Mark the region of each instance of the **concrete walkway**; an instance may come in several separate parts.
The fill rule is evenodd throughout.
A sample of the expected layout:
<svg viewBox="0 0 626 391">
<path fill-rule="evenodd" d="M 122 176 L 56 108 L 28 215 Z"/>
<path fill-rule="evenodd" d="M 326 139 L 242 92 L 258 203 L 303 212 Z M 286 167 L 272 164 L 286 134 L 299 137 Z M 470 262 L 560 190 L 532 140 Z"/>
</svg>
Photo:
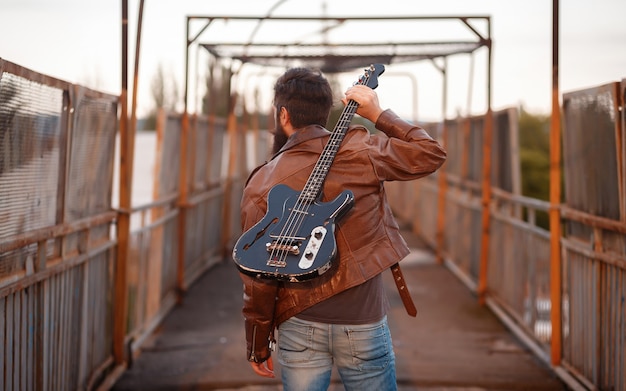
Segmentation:
<svg viewBox="0 0 626 391">
<path fill-rule="evenodd" d="M 486 307 L 479 306 L 475 297 L 450 271 L 434 262 L 433 255 L 422 247 L 416 238 L 407 232 L 405 236 L 413 251 L 401 264 L 412 295 L 418 308 L 418 315 L 415 319 L 407 315 L 391 278 L 391 272 L 385 273 L 387 291 L 392 307 L 388 316 L 396 353 L 398 386 L 400 390 L 436 391 L 523 390 L 563 390 L 567 389 L 551 371 L 516 339 Z M 113 391 L 164 390 L 241 390 L 250 391 L 281 390 L 279 368 L 275 368 L 278 379 L 267 379 L 255 376 L 245 358 L 245 343 L 242 317 L 240 312 L 242 303 L 241 283 L 234 265 L 228 260 L 211 269 L 191 287 L 182 305 L 174 309 L 156 332 L 147 342 L 141 354 L 114 386 Z M 331 391 L 344 390 L 334 372 Z"/>
</svg>

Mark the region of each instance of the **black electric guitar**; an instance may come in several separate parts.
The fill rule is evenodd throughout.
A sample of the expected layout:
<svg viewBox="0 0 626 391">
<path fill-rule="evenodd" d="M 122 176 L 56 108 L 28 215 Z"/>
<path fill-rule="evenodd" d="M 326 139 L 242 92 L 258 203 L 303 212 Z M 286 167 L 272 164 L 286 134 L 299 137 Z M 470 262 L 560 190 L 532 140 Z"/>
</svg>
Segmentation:
<svg viewBox="0 0 626 391">
<path fill-rule="evenodd" d="M 349 190 L 342 191 L 339 196 L 329 202 L 321 202 L 322 189 L 327 174 L 358 107 L 356 101 L 350 100 L 345 107 L 302 191 L 297 191 L 283 184 L 279 184 L 273 187 L 268 194 L 266 215 L 254 226 L 242 234 L 234 246 L 233 258 L 239 270 L 243 273 L 260 278 L 297 282 L 305 281 L 318 276 L 327 271 L 336 255 L 335 222 L 350 210 L 354 202 L 353 193 Z M 366 85 L 373 89 L 377 87 L 377 77 L 384 72 L 384 66 L 380 64 L 372 64 L 355 84 Z"/>
</svg>

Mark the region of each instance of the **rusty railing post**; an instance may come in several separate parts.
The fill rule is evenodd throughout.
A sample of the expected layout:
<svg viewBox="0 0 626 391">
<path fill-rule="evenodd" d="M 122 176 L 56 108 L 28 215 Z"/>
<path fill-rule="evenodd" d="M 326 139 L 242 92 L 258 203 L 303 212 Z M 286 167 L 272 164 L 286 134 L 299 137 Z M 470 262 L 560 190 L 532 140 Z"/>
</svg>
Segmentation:
<svg viewBox="0 0 626 391">
<path fill-rule="evenodd" d="M 128 0 L 122 0 L 122 82 L 120 98 L 121 111 L 119 128 L 120 142 L 119 211 L 117 223 L 117 250 L 114 289 L 114 299 L 115 305 L 113 331 L 113 354 L 115 363 L 119 365 L 125 363 L 124 347 L 126 331 L 127 307 L 127 276 L 126 271 L 129 246 L 132 178 L 132 163 L 133 155 L 130 142 L 131 135 L 128 131 L 128 116 L 127 99 L 128 77 Z"/>
<path fill-rule="evenodd" d="M 553 0 L 553 39 L 552 62 L 552 90 L 551 99 L 552 105 L 550 135 L 550 205 L 549 216 L 550 238 L 550 262 L 551 316 L 551 363 L 555 366 L 560 364 L 561 358 L 562 335 L 561 330 L 561 252 L 560 245 L 561 229 L 560 222 L 561 172 L 560 117 L 561 116 L 559 98 L 559 60 L 558 54 L 559 48 L 559 0 Z"/>
<path fill-rule="evenodd" d="M 491 157 L 492 143 L 493 123 L 492 100 L 492 55 L 491 24 L 489 18 L 488 31 L 488 43 L 487 47 L 488 51 L 487 90 L 487 109 L 484 126 L 483 149 L 483 174 L 482 193 L 481 250 L 477 290 L 478 300 L 481 305 L 485 305 L 488 281 L 488 266 L 490 246 L 490 228 L 491 180 Z"/>
</svg>

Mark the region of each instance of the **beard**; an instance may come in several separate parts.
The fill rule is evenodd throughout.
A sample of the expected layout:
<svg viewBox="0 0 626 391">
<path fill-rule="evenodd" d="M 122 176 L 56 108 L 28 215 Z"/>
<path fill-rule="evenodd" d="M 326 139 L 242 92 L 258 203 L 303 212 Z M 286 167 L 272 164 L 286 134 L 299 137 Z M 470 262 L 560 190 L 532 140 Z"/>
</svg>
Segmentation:
<svg viewBox="0 0 626 391">
<path fill-rule="evenodd" d="M 275 118 L 275 128 L 273 132 L 274 139 L 273 142 L 272 155 L 277 153 L 285 144 L 287 141 L 288 137 L 285 132 L 278 118 Z"/>
</svg>

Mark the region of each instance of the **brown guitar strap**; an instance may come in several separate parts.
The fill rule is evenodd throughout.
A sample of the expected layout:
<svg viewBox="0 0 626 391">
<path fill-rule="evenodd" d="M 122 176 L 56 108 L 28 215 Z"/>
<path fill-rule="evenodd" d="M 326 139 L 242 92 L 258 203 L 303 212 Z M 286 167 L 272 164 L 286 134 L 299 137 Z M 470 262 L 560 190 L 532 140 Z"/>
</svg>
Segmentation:
<svg viewBox="0 0 626 391">
<path fill-rule="evenodd" d="M 393 275 L 393 278 L 397 288 L 402 301 L 408 314 L 413 317 L 416 317 L 417 313 L 417 310 L 414 303 L 412 299 L 400 267 L 399 263 L 395 263 L 390 269 Z"/>
</svg>

